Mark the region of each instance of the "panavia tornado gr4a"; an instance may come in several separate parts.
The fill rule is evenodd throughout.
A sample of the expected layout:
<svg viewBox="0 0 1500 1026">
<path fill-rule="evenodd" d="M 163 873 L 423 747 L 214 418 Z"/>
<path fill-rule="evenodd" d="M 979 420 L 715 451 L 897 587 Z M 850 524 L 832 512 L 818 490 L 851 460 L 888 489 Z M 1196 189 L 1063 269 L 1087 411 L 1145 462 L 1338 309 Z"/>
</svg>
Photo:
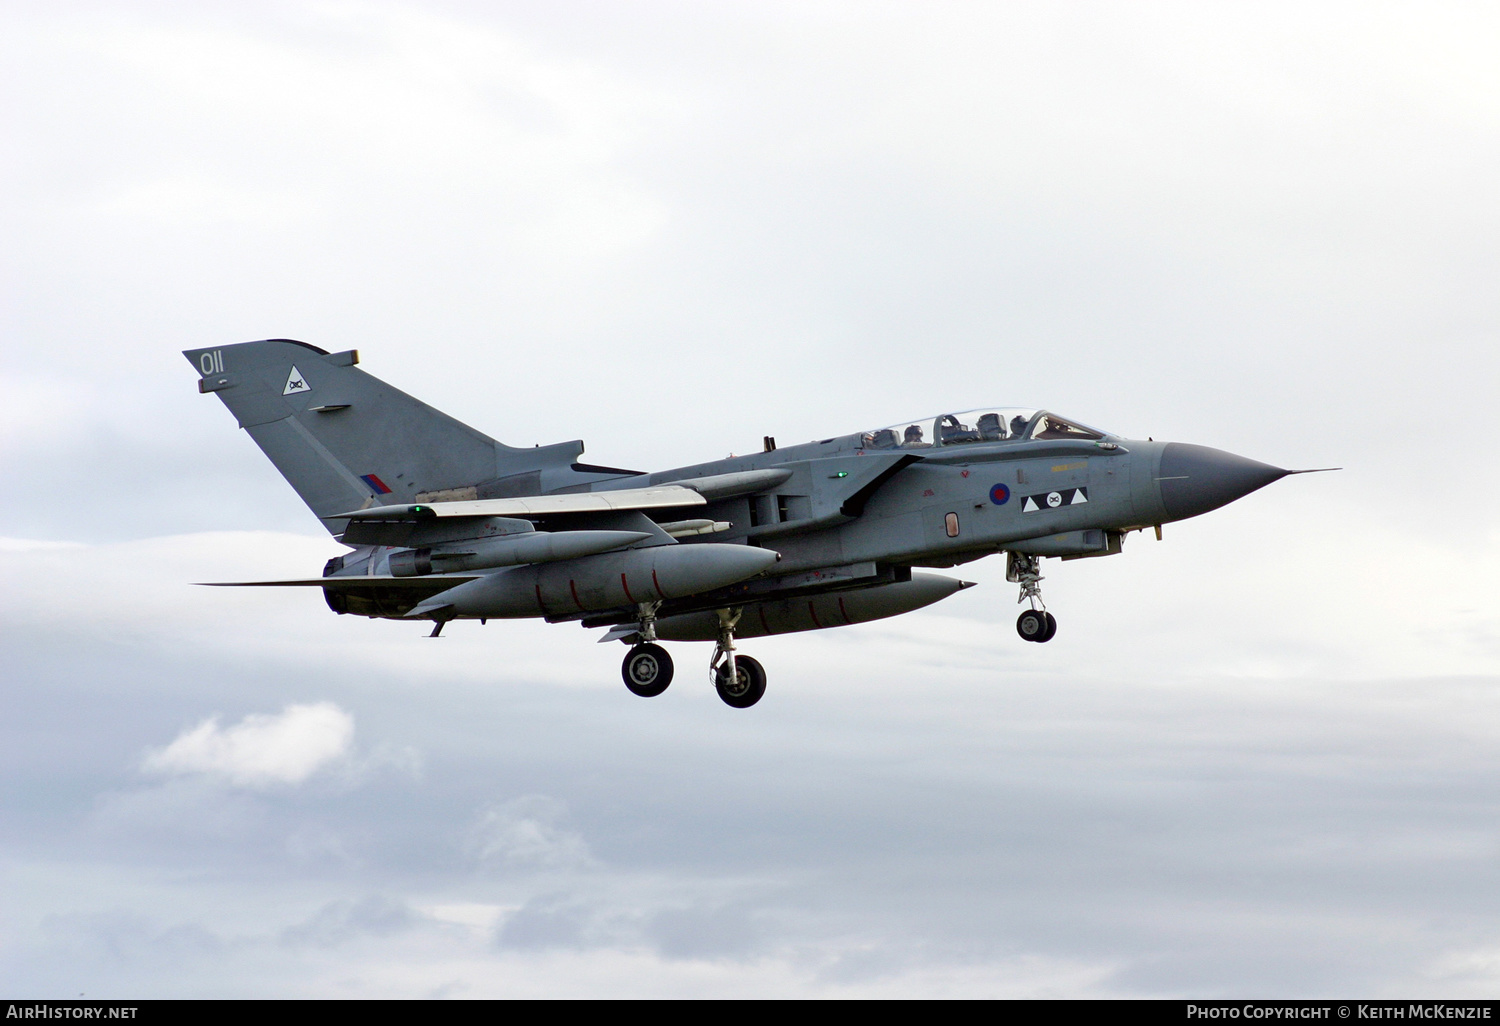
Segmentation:
<svg viewBox="0 0 1500 1026">
<path fill-rule="evenodd" d="M 971 584 L 916 568 L 947 568 L 1003 551 L 1024 605 L 1016 627 L 1026 641 L 1047 642 L 1058 626 L 1040 599 L 1041 557 L 1070 559 L 1118 554 L 1127 533 L 1203 514 L 1294 472 L 1203 446 L 1124 439 L 1045 410 L 999 407 L 952 413 L 782 448 L 766 437 L 763 452 L 650 474 L 581 463 L 581 440 L 521 449 L 502 444 L 357 369 L 357 351 L 331 353 L 301 342 L 277 339 L 184 352 L 201 377 L 199 391 L 217 395 L 333 536 L 352 550 L 329 561 L 320 578 L 250 584 L 320 587 L 335 613 L 432 622 L 435 637 L 449 620 L 541 617 L 551 622 L 578 621 L 630 646 L 622 667 L 625 686 L 639 697 L 659 696 L 673 679 L 673 660 L 659 641 L 716 641 L 709 674 L 723 702 L 744 709 L 763 697 L 767 677 L 759 661 L 736 652 L 735 639 L 836 627 L 893 616 L 934 604 Z"/>
</svg>

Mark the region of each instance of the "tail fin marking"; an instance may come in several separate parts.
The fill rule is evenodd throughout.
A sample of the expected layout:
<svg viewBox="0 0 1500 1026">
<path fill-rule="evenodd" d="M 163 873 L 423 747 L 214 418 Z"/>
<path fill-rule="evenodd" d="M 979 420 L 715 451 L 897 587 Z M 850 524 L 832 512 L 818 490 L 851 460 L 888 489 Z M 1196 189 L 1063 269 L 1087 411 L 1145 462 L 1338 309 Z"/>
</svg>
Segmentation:
<svg viewBox="0 0 1500 1026">
<path fill-rule="evenodd" d="M 414 502 L 429 494 L 473 491 L 480 497 L 535 492 L 581 480 L 571 467 L 584 450 L 581 441 L 531 448 L 506 446 L 355 367 L 356 352 L 331 353 L 294 340 L 270 340 L 183 352 L 201 376 L 200 389 L 215 393 L 332 534 L 341 534 L 346 522 L 333 514 L 382 502 Z"/>
</svg>

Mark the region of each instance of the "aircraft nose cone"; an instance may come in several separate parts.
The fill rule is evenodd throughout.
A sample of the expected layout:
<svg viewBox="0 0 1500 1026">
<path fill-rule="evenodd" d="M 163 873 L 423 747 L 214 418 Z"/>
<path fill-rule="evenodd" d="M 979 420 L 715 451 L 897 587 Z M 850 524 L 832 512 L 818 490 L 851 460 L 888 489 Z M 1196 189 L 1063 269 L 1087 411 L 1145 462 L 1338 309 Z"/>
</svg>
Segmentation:
<svg viewBox="0 0 1500 1026">
<path fill-rule="evenodd" d="M 1170 520 L 1181 520 L 1216 509 L 1286 476 L 1289 471 L 1209 447 L 1180 443 L 1168 443 L 1163 450 L 1158 477 L 1161 499 Z"/>
</svg>

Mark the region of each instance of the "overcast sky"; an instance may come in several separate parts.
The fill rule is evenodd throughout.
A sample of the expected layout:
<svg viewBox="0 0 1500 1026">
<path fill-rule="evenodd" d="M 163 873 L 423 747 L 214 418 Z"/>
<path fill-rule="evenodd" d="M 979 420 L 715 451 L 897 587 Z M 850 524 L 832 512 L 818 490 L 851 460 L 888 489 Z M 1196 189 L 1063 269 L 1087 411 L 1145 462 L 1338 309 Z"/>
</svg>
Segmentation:
<svg viewBox="0 0 1500 1026">
<path fill-rule="evenodd" d="M 1489 446 L 1500 425 L 1500 17 L 1490 5 L 757 3 L 6 3 L 0 15 L 0 615 L 5 669 L 0 737 L 0 990 L 31 996 L 868 996 L 1487 995 L 1500 991 L 1500 495 Z M 653 470 L 982 404 L 1042 406 L 1128 436 L 1204 443 L 1286 467 L 1345 466 L 1340 474 L 1292 478 L 1106 559 L 1046 563 L 1045 595 L 1062 626 L 1048 646 L 1023 644 L 1000 560 L 963 567 L 977 586 L 919 614 L 836 631 L 747 642 L 771 680 L 754 710 L 729 710 L 707 685 L 708 646 L 676 645 L 677 683 L 649 702 L 624 691 L 615 647 L 572 625 L 456 623 L 436 642 L 419 626 L 334 616 L 316 594 L 206 591 L 190 582 L 312 575 L 339 550 L 179 354 L 269 336 L 361 352 L 363 368 L 511 445 L 585 439 L 588 461 Z"/>
</svg>

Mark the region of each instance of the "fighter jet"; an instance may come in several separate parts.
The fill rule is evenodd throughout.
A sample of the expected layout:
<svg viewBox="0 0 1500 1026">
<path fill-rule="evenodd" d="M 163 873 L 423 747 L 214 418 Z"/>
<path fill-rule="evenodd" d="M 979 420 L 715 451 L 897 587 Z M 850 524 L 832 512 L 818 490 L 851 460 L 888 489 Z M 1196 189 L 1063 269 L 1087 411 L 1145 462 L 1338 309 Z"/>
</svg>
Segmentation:
<svg viewBox="0 0 1500 1026">
<path fill-rule="evenodd" d="M 336 614 L 431 622 L 435 638 L 452 619 L 537 618 L 607 629 L 601 640 L 626 643 L 622 681 L 638 697 L 658 697 L 673 680 L 674 662 L 661 641 L 711 641 L 710 679 L 725 704 L 752 707 L 766 692 L 766 672 L 757 659 L 737 652 L 735 640 L 863 623 L 924 608 L 972 585 L 955 577 L 926 572 L 1005 553 L 1008 581 L 1019 585 L 1017 632 L 1027 642 L 1046 643 L 1058 625 L 1041 598 L 1041 558 L 1079 559 L 1119 554 L 1128 534 L 1209 512 L 1294 472 L 1200 445 L 1122 438 L 1047 410 L 1002 406 L 938 415 L 780 448 L 767 436 L 759 453 L 650 473 L 582 463 L 582 440 L 522 449 L 502 444 L 358 369 L 358 351 L 331 353 L 300 341 L 274 339 L 184 352 L 200 376 L 199 391 L 216 394 L 330 533 L 351 551 L 329 561 L 318 578 L 221 585 L 319 587 Z"/>
</svg>

